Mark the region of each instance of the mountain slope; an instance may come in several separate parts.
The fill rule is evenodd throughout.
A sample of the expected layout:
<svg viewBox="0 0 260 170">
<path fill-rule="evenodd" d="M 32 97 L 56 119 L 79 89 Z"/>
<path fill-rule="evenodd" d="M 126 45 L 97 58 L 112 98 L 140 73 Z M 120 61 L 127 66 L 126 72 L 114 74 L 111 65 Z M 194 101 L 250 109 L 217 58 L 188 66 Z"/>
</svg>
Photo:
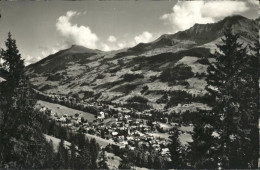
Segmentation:
<svg viewBox="0 0 260 170">
<path fill-rule="evenodd" d="M 184 91 L 188 99 L 190 95 L 200 97 L 206 93 L 205 88 L 206 83 L 205 78 L 208 62 L 204 59 L 210 57 L 210 52 L 214 51 L 216 42 L 219 42 L 223 35 L 223 31 L 227 25 L 231 24 L 234 31 L 241 33 L 241 37 L 240 41 L 250 45 L 256 37 L 259 29 L 258 21 L 245 18 L 241 16 L 232 16 L 212 24 L 196 24 L 188 30 L 182 31 L 172 35 L 163 35 L 156 40 L 150 43 L 141 43 L 132 48 L 109 52 L 105 52 L 87 49 L 83 47 L 75 46 L 52 55 L 28 67 L 27 72 L 33 85 L 38 89 L 46 93 L 53 93 L 65 96 L 77 96 L 82 102 L 86 102 L 95 100 L 104 101 L 111 101 L 115 103 L 128 104 L 132 97 L 141 96 L 147 100 L 141 100 L 146 102 L 141 104 L 148 104 L 147 108 L 166 109 L 170 112 L 175 109 L 179 110 L 178 106 L 172 106 L 169 97 L 165 98 L 165 94 L 175 95 L 176 91 Z M 207 109 L 206 105 L 196 103 L 194 107 L 192 103 L 187 105 L 187 110 L 196 107 Z M 182 103 L 189 103 L 190 101 L 183 100 Z M 214 62 L 214 59 L 209 60 Z"/>
<path fill-rule="evenodd" d="M 61 70 L 65 69 L 66 67 L 70 65 L 70 62 L 76 62 L 80 63 L 83 62 L 87 62 L 88 59 L 87 58 L 98 54 L 102 52 L 102 51 L 85 48 L 86 47 L 76 45 L 72 45 L 70 48 L 63 50 L 60 51 L 45 58 L 34 64 L 29 65 L 27 68 L 29 70 L 32 68 L 34 72 L 40 73 L 47 72 L 51 73 Z"/>
</svg>

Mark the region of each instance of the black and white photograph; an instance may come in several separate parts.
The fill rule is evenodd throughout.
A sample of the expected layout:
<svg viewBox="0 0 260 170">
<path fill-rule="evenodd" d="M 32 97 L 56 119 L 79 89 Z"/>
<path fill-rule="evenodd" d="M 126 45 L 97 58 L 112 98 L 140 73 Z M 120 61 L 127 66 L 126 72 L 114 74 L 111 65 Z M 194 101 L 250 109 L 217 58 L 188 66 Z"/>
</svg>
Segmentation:
<svg viewBox="0 0 260 170">
<path fill-rule="evenodd" d="M 258 169 L 260 165 L 259 131 L 260 99 L 260 19 L 259 0 L 253 0 L 124 0 L 34 0 L 0 0 L 0 169 L 107 169 L 111 170 L 186 169 Z"/>
</svg>

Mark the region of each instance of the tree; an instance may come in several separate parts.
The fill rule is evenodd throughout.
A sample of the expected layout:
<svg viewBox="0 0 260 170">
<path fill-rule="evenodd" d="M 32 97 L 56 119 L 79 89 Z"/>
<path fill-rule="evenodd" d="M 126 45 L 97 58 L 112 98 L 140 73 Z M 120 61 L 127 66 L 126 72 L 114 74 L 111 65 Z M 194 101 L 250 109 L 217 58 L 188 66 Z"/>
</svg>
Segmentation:
<svg viewBox="0 0 260 170">
<path fill-rule="evenodd" d="M 163 162 L 161 158 L 162 157 L 156 156 L 154 160 L 153 168 L 156 169 L 162 169 L 163 167 Z"/>
<path fill-rule="evenodd" d="M 64 140 L 61 140 L 58 147 L 58 151 L 56 155 L 55 161 L 54 168 L 60 169 L 64 169 L 65 167 L 65 159 L 66 155 L 64 154 L 66 154 L 65 149 L 66 151 L 64 144 Z"/>
<path fill-rule="evenodd" d="M 152 169 L 153 168 L 154 160 L 151 154 L 149 154 L 148 157 L 148 164 L 147 162 L 148 166 L 146 166 L 150 169 Z"/>
<path fill-rule="evenodd" d="M 101 138 L 105 139 L 105 133 L 104 129 L 101 129 Z"/>
<path fill-rule="evenodd" d="M 123 157 L 121 162 L 120 163 L 118 167 L 120 169 L 131 169 L 131 165 L 129 161 L 128 162 L 127 158 Z"/>
<path fill-rule="evenodd" d="M 46 149 L 46 152 L 49 154 L 46 154 L 46 159 L 45 157 L 46 162 L 45 160 L 46 164 L 42 167 L 49 168 L 53 168 L 54 162 L 54 154 L 53 143 L 51 139 L 48 146 Z"/>
<path fill-rule="evenodd" d="M 91 168 L 91 162 L 92 164 L 91 160 L 92 161 L 89 149 L 86 145 L 84 146 L 83 147 L 80 152 L 80 161 L 81 167 L 79 168 L 83 169 L 87 169 Z"/>
<path fill-rule="evenodd" d="M 98 168 L 101 169 L 109 169 L 107 164 L 107 160 L 104 149 L 101 153 L 100 158 L 101 156 L 101 162 L 100 160 Z"/>
<path fill-rule="evenodd" d="M 183 166 L 181 155 L 181 145 L 179 139 L 179 132 L 178 128 L 174 128 L 173 131 L 173 135 L 170 137 L 171 141 L 171 142 L 168 148 L 169 148 L 171 156 L 172 164 L 171 163 L 171 168 L 182 168 Z"/>
<path fill-rule="evenodd" d="M 89 152 L 90 150 L 91 160 L 91 168 L 93 169 L 97 169 L 97 164 L 96 162 L 98 157 L 99 151 L 99 146 L 95 139 L 93 137 L 90 141 Z"/>
<path fill-rule="evenodd" d="M 76 158 L 76 149 L 75 144 L 72 140 L 70 148 L 71 152 L 71 154 L 70 158 L 71 158 L 70 162 L 70 166 L 73 170 L 75 168 Z"/>
<path fill-rule="evenodd" d="M 216 62 L 210 64 L 208 68 L 207 84 L 207 88 L 206 88 L 214 100 L 211 106 L 212 106 L 211 117 L 213 117 L 215 121 L 209 124 L 219 136 L 219 138 L 213 141 L 212 146 L 215 147 L 214 143 L 219 143 L 218 150 L 218 154 L 216 157 L 220 158 L 219 162 L 223 168 L 247 168 L 251 161 L 245 158 L 251 158 L 247 151 L 250 147 L 249 133 L 246 131 L 250 130 L 250 122 L 256 117 L 252 118 L 253 114 L 252 109 L 250 110 L 253 106 L 247 101 L 243 99 L 249 91 L 254 91 L 250 84 L 244 83 L 250 81 L 252 74 L 249 68 L 247 62 L 248 64 L 247 48 L 244 48 L 242 44 L 238 42 L 239 36 L 238 34 L 233 34 L 231 27 L 227 27 L 224 33 L 224 37 L 221 44 L 217 45 L 218 49 L 213 56 L 216 60 Z M 249 85 L 246 89 L 246 84 Z"/>
<path fill-rule="evenodd" d="M 0 106 L 2 122 L 0 125 L 0 155 L 1 165 L 6 165 L 10 168 L 25 168 L 29 169 L 42 168 L 46 165 L 46 158 L 50 153 L 46 152 L 46 150 L 52 152 L 48 143 L 45 139 L 39 127 L 41 127 L 39 123 L 39 113 L 34 109 L 35 107 L 36 101 L 34 93 L 28 80 L 24 74 L 24 65 L 16 45 L 16 41 L 12 38 L 9 32 L 7 41 L 5 41 L 6 49 L 1 49 L 1 56 L 4 60 L 3 68 L 6 74 L 5 82 L 0 83 Z"/>
<path fill-rule="evenodd" d="M 196 113 L 193 113 L 196 118 L 193 122 L 194 127 L 192 135 L 193 142 L 190 143 L 190 161 L 193 168 L 204 169 L 215 169 L 218 167 L 218 163 L 219 161 L 215 155 L 217 151 L 215 151 L 218 146 L 218 139 L 213 136 L 214 127 L 211 125 L 215 122 L 214 117 L 212 117 L 208 111 L 200 111 Z"/>
<path fill-rule="evenodd" d="M 244 94 L 246 95 L 241 96 L 244 101 L 250 105 L 245 108 L 249 108 L 248 112 L 252 115 L 251 124 L 251 132 L 250 136 L 251 142 L 250 147 L 251 145 L 252 149 L 247 151 L 251 152 L 251 168 L 255 168 L 255 170 L 258 166 L 258 158 L 259 152 L 258 154 L 259 142 L 259 138 L 258 121 L 260 113 L 260 104 L 259 100 L 260 96 L 259 82 L 260 74 L 260 49 L 259 34 L 256 39 L 254 44 L 250 46 L 251 54 L 246 65 L 245 70 L 247 70 L 246 74 L 243 77 L 247 79 L 246 83 L 243 88 L 246 88 L 247 90 Z"/>
<path fill-rule="evenodd" d="M 85 140 L 85 135 L 82 133 L 78 133 L 77 136 L 78 141 L 77 146 L 78 144 L 79 149 L 81 149 L 86 145 L 88 144 L 88 141 Z"/>
<path fill-rule="evenodd" d="M 7 81 L 12 81 L 8 83 L 17 83 L 23 75 L 24 69 L 24 62 L 21 58 L 21 56 L 19 53 L 19 51 L 16 45 L 16 41 L 13 39 L 12 38 L 11 34 L 9 31 L 7 41 L 5 42 L 6 48 L 6 50 L 1 49 L 1 55 L 4 61 L 3 66 L 6 71 L 8 71 L 8 74 Z M 14 85 L 16 84 L 11 84 Z"/>
</svg>

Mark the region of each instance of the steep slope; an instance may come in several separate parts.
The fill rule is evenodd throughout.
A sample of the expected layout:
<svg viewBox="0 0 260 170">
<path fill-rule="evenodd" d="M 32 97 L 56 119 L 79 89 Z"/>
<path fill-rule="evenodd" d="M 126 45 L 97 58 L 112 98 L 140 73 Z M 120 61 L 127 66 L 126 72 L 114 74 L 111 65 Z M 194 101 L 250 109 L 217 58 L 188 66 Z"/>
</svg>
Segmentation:
<svg viewBox="0 0 260 170">
<path fill-rule="evenodd" d="M 241 37 L 240 41 L 245 43 L 245 45 L 250 44 L 256 38 L 259 28 L 258 22 L 246 18 L 241 16 L 232 16 L 212 24 L 196 24 L 188 30 L 182 31 L 172 35 L 163 35 L 156 40 L 150 43 L 141 43 L 132 48 L 109 52 L 104 52 L 97 50 L 91 50 L 79 46 L 75 46 L 52 55 L 28 67 L 27 71 L 31 81 L 35 88 L 48 94 L 56 94 L 64 96 L 76 96 L 80 102 L 97 101 L 108 101 L 123 104 L 129 104 L 132 97 L 141 96 L 145 100 L 140 100 L 141 104 L 145 105 L 145 109 L 153 108 L 160 109 L 168 109 L 169 112 L 178 110 L 180 107 L 172 105 L 171 98 L 164 94 L 177 95 L 175 92 L 184 91 L 184 95 L 180 92 L 184 99 L 186 95 L 187 100 L 180 101 L 184 104 L 188 102 L 186 109 L 188 110 L 197 107 L 207 109 L 207 105 L 190 103 L 191 96 L 200 98 L 206 93 L 205 88 L 206 83 L 205 78 L 208 63 L 206 59 L 215 48 L 215 44 L 220 41 L 223 35 L 223 31 L 227 25 L 231 24 L 235 32 L 241 33 Z M 213 57 L 210 61 L 214 61 Z M 196 102 L 200 102 L 199 98 Z"/>
</svg>

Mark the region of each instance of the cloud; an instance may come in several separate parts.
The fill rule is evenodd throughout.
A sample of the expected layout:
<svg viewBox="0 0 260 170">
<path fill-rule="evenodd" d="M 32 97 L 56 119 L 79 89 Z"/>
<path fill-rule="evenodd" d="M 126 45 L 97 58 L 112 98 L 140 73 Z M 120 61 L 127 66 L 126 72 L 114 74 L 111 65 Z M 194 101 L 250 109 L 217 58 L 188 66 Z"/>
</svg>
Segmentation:
<svg viewBox="0 0 260 170">
<path fill-rule="evenodd" d="M 133 37 L 128 38 L 124 37 L 124 39 L 118 39 L 115 37 L 111 35 L 108 37 L 107 41 L 111 42 L 108 44 L 101 42 L 100 42 L 98 46 L 99 46 L 101 50 L 105 51 L 118 50 L 120 49 L 132 47 L 142 42 L 145 43 L 152 41 L 155 38 L 153 34 L 149 32 L 145 31 L 144 32 L 140 34 Z M 125 41 L 125 39 L 128 39 L 128 41 Z"/>
<path fill-rule="evenodd" d="M 28 55 L 27 56 L 25 59 L 25 66 L 29 65 L 38 61 L 42 59 L 44 57 L 39 56 L 35 57 Z"/>
<path fill-rule="evenodd" d="M 70 21 L 72 17 L 76 16 L 81 15 L 81 13 L 74 11 L 68 11 L 65 16 L 60 16 L 57 21 L 56 26 L 57 31 L 59 31 L 59 32 L 66 40 L 65 42 L 70 45 L 75 44 L 84 46 L 90 48 L 97 48 L 97 43 L 99 39 L 97 35 L 91 31 L 91 29 L 87 26 L 82 26 L 84 25 L 79 26 L 76 24 L 72 25 Z"/>
<path fill-rule="evenodd" d="M 210 1 L 212 2 L 205 3 L 202 7 L 201 11 L 203 16 L 209 16 L 207 17 L 217 18 L 229 16 L 233 14 L 239 14 L 239 13 L 247 11 L 250 8 L 248 7 L 247 7 L 246 3 L 242 1 Z"/>
<path fill-rule="evenodd" d="M 248 2 L 249 4 L 254 6 L 258 8 L 259 8 L 259 0 L 248 0 Z"/>
<path fill-rule="evenodd" d="M 117 41 L 116 37 L 115 37 L 111 35 L 108 37 L 108 41 L 112 43 Z"/>
<path fill-rule="evenodd" d="M 159 18 L 165 21 L 165 23 L 170 23 L 172 27 L 174 32 L 187 29 L 191 27 L 196 23 L 204 24 L 207 23 L 211 23 L 216 21 L 222 18 L 230 15 L 235 14 L 241 13 L 246 11 L 249 9 L 245 2 L 241 1 L 187 1 L 179 1 L 172 9 L 172 13 L 164 14 Z"/>
<path fill-rule="evenodd" d="M 112 50 L 110 46 L 104 43 L 101 43 L 101 50 L 106 51 L 111 51 Z"/>
<path fill-rule="evenodd" d="M 153 38 L 153 34 L 149 32 L 146 31 L 144 32 L 143 33 L 139 35 L 134 37 L 134 39 L 136 43 L 137 44 L 143 42 L 141 43 L 146 43 L 151 41 Z"/>
<path fill-rule="evenodd" d="M 118 43 L 117 44 L 117 49 L 121 49 L 129 47 L 136 45 L 137 44 L 133 41 L 126 43 L 128 42 L 122 41 Z"/>
</svg>

